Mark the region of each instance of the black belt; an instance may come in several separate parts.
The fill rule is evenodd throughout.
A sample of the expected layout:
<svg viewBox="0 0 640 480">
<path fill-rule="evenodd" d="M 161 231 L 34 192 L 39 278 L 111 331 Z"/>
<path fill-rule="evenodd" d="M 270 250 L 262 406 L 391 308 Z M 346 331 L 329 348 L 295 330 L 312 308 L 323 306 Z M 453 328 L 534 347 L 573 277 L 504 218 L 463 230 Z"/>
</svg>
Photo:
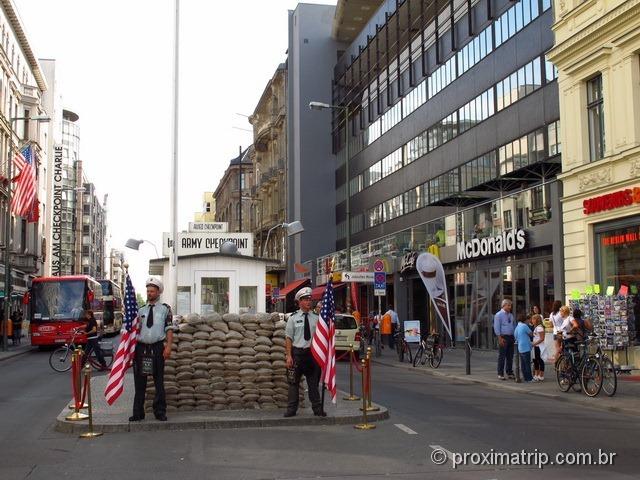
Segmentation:
<svg viewBox="0 0 640 480">
<path fill-rule="evenodd" d="M 147 345 L 158 345 L 156 344 L 164 343 L 165 339 L 154 342 L 152 343 L 138 342 L 138 344 Z"/>
<path fill-rule="evenodd" d="M 310 352 L 311 348 L 309 347 L 306 348 L 292 347 L 293 353 L 305 353 Z"/>
</svg>

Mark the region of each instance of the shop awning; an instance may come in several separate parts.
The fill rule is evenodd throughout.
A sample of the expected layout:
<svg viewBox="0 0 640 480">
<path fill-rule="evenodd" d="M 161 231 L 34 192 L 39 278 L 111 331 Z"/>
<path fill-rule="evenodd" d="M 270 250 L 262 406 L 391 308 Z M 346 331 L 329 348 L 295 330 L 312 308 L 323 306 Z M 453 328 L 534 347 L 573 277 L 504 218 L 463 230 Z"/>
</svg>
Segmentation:
<svg viewBox="0 0 640 480">
<path fill-rule="evenodd" d="M 305 285 L 311 281 L 308 279 L 300 279 L 289 283 L 280 289 L 280 293 L 277 299 L 280 300 L 285 299 L 287 295 L 297 290 L 301 287 Z"/>
<path fill-rule="evenodd" d="M 322 297 L 326 288 L 326 283 L 325 285 L 319 286 L 312 289 L 312 299 L 315 300 L 320 300 Z M 344 283 L 337 283 L 333 285 L 333 290 L 337 290 L 346 286 L 346 284 Z"/>
</svg>

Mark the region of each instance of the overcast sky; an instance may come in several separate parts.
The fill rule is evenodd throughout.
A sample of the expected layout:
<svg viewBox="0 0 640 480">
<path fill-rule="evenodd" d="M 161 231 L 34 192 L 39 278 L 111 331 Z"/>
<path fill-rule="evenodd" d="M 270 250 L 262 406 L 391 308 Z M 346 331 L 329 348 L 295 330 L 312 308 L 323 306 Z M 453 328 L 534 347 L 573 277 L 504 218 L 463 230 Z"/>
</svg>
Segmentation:
<svg viewBox="0 0 640 480">
<path fill-rule="evenodd" d="M 89 181 L 95 183 L 100 197 L 108 193 L 108 247 L 123 249 L 128 237 L 144 238 L 155 243 L 161 254 L 162 232 L 170 230 L 169 207 L 170 195 L 173 15 L 173 0 L 113 0 L 106 2 L 79 0 L 14 0 L 26 29 L 27 35 L 36 57 L 57 59 L 57 85 L 65 107 L 80 115 L 80 155 Z M 230 159 L 251 143 L 250 126 L 245 116 L 251 113 L 279 63 L 286 61 L 288 9 L 295 9 L 296 0 L 182 0 L 180 41 L 179 230 L 187 229 L 194 213 L 202 209 L 202 192 L 215 190 Z M 147 260 L 156 255 L 151 245 L 143 244 L 139 252 L 124 249 L 136 290 L 141 289 L 147 276 Z M 311 1 L 305 3 L 336 4 L 335 0 Z"/>
</svg>

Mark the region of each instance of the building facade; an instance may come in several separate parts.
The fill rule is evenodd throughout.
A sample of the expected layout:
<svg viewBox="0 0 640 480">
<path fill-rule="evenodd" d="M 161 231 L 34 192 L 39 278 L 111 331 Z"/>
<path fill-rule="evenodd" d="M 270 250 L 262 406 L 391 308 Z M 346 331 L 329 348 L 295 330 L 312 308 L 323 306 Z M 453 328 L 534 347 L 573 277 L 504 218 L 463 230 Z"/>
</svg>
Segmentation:
<svg viewBox="0 0 640 480">
<path fill-rule="evenodd" d="M 640 248 L 640 1 L 581 2 L 576 0 L 556 2 L 555 34 L 557 43 L 550 56 L 559 70 L 560 109 L 563 120 L 561 135 L 563 146 L 563 198 L 566 295 L 575 290 L 584 292 L 587 285 L 597 285 L 604 292 L 608 289 L 614 293 L 625 292 L 636 297 L 640 283 L 640 266 L 637 260 Z M 640 367 L 640 351 L 635 346 L 628 361 Z M 640 332 L 640 310 L 635 307 L 636 332 Z"/>
<path fill-rule="evenodd" d="M 292 281 L 295 275 L 295 265 L 314 261 L 317 257 L 335 249 L 335 171 L 330 140 L 331 130 L 331 115 L 329 111 L 313 111 L 308 107 L 311 101 L 331 103 L 332 70 L 339 50 L 344 48 L 344 44 L 331 36 L 336 6 L 300 4 L 294 10 L 289 12 L 289 35 L 287 65 L 287 104 L 286 113 L 288 150 L 286 171 L 287 199 L 286 213 L 288 222 L 302 221 L 305 231 L 287 239 L 287 280 Z"/>
<path fill-rule="evenodd" d="M 427 250 L 438 254 L 444 266 L 455 340 L 470 334 L 472 345 L 483 348 L 496 347 L 491 321 L 503 298 L 513 299 L 516 313 L 525 313 L 535 304 L 547 313 L 563 292 L 561 188 L 555 177 L 561 169 L 557 72 L 545 56 L 553 45 L 551 0 L 443 2 L 409 1 L 383 3 L 341 56 L 334 69 L 332 103 L 349 108 L 349 118 L 345 119 L 345 109 L 334 110 L 332 126 L 333 147 L 337 157 L 336 180 L 337 204 L 335 209 L 337 241 L 335 253 L 317 258 L 317 275 L 324 282 L 327 264 L 340 271 L 346 268 L 346 239 L 350 236 L 352 270 L 371 270 L 374 259 L 383 260 L 387 274 L 387 295 L 382 303 L 383 311 L 392 301 L 401 318 L 421 320 L 424 331 L 440 327 L 415 264 L 416 255 Z M 371 286 L 359 286 L 355 305 L 366 315 L 376 307 Z"/>
<path fill-rule="evenodd" d="M 233 158 L 213 194 L 215 205 L 215 222 L 228 222 L 228 232 L 251 232 L 251 199 L 250 194 L 255 181 L 253 158 L 255 153 L 252 145 L 237 157 Z"/>
<path fill-rule="evenodd" d="M 0 174 L 3 178 L 0 188 L 0 243 L 2 247 L 2 262 L 0 283 L 3 301 L 9 288 L 12 293 L 12 303 L 17 308 L 20 303 L 20 296 L 25 292 L 30 279 L 41 274 L 44 255 L 40 213 L 46 209 L 46 203 L 43 199 L 41 180 L 46 175 L 47 153 L 47 129 L 32 117 L 45 117 L 45 112 L 42 105 L 42 97 L 48 86 L 39 63 L 32 50 L 15 6 L 13 2 L 3 2 L 0 11 L 0 115 L 3 119 L 0 123 Z M 16 174 L 15 168 L 9 176 L 9 160 L 13 161 L 16 152 L 27 145 L 31 145 L 37 180 L 38 205 L 34 204 L 34 217 L 30 220 L 8 213 L 8 192 L 6 179 Z M 9 286 L 5 285 L 5 254 L 8 247 L 11 271 Z M 9 242 L 6 235 L 7 221 L 10 221 L 11 236 Z M 39 218 L 35 220 L 36 213 Z"/>
<path fill-rule="evenodd" d="M 84 191 L 82 194 L 82 213 L 81 218 L 82 230 L 82 234 L 78 237 L 81 241 L 81 270 L 76 272 L 89 275 L 97 279 L 102 279 L 106 278 L 105 266 L 106 254 L 105 256 L 106 233 L 106 195 L 102 204 L 96 193 L 95 185 L 91 183 L 84 183 Z"/>
<path fill-rule="evenodd" d="M 112 248 L 108 257 L 109 268 L 108 275 L 108 279 L 120 286 L 122 293 L 124 291 L 128 264 L 125 264 L 124 252 Z"/>
<path fill-rule="evenodd" d="M 286 64 L 280 64 L 267 84 L 260 99 L 249 120 L 253 127 L 254 147 L 255 185 L 251 191 L 251 229 L 256 240 L 256 255 L 276 261 L 267 267 L 267 284 L 272 288 L 282 286 L 286 281 L 286 232 L 277 226 L 283 224 L 287 218 L 286 210 L 287 146 L 286 123 Z M 267 287 L 267 294 L 271 289 Z M 270 243 L 266 243 L 268 237 Z"/>
</svg>

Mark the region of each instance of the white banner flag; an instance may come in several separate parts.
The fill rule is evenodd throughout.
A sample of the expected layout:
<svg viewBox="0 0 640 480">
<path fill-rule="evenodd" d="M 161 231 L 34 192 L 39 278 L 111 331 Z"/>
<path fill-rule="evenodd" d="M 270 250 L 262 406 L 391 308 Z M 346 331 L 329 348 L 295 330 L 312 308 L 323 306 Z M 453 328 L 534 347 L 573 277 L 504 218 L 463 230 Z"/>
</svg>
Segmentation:
<svg viewBox="0 0 640 480">
<path fill-rule="evenodd" d="M 424 284 L 438 315 L 451 339 L 452 335 L 448 301 L 448 295 L 444 270 L 441 261 L 435 256 L 426 252 L 419 255 L 416 263 L 416 267 Z"/>
</svg>

